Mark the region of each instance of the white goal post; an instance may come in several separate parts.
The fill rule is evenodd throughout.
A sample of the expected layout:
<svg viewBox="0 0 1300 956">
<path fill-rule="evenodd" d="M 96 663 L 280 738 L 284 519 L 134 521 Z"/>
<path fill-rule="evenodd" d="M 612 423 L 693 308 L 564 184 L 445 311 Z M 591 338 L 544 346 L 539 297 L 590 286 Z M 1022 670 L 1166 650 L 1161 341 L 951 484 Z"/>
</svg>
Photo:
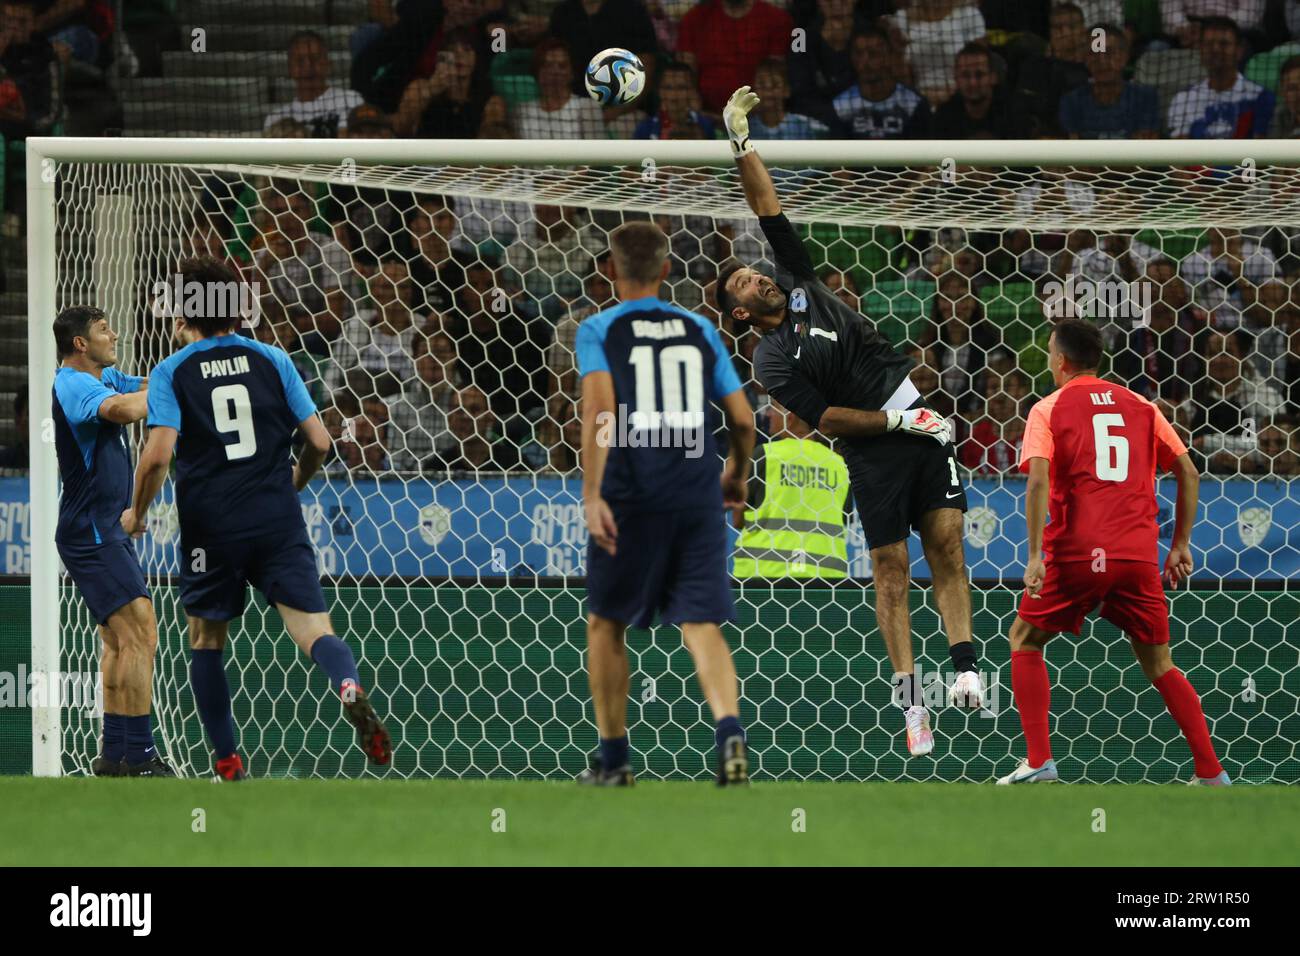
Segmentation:
<svg viewBox="0 0 1300 956">
<path fill-rule="evenodd" d="M 714 222 L 750 220 L 726 141 L 316 140 L 37 137 L 27 140 L 29 383 L 39 413 L 30 416 L 32 671 L 58 675 L 68 662 L 70 601 L 54 543 L 59 497 L 58 470 L 46 403 L 57 364 L 50 326 L 59 309 L 73 303 L 61 270 L 71 248 L 64 240 L 60 187 L 69 170 L 94 170 L 71 198 L 86 222 L 75 255 L 94 255 L 91 277 L 76 293 L 130 311 L 150 238 L 136 224 L 144 214 L 183 219 L 166 190 L 136 189 L 138 169 L 224 174 L 241 182 L 344 183 L 378 190 L 573 207 L 584 210 L 710 217 Z M 1123 234 L 1154 230 L 1300 228 L 1300 141 L 1078 140 L 977 141 L 787 141 L 756 144 L 775 176 L 785 211 L 796 224 L 830 223 L 835 229 L 893 227 L 933 231 Z M 848 681 L 822 651 L 800 648 L 815 661 L 799 677 L 798 698 L 788 701 L 775 671 L 762 679 L 765 696 L 752 702 L 762 726 L 773 712 L 769 745 L 783 753 L 774 775 L 855 779 L 918 779 L 881 757 L 862 764 L 842 754 L 842 724 L 790 715 L 813 694 Z M 1234 729 L 1234 766 L 1253 779 L 1295 782 L 1300 771 L 1294 743 L 1286 744 L 1279 729 L 1296 708 L 1295 671 L 1279 674 L 1271 704 L 1253 716 L 1235 712 L 1230 683 L 1243 680 L 1234 669 L 1213 709 Z M 1156 713 L 1128 703 L 1118 677 L 1113 690 L 1131 709 L 1106 713 L 1105 730 L 1087 730 L 1093 754 L 1086 779 L 1173 779 L 1178 742 L 1164 730 L 1131 728 Z M 1236 560 L 1193 606 L 1225 654 L 1199 660 L 1206 673 L 1228 660 L 1251 680 L 1255 657 L 1239 654 L 1213 601 L 1232 594 L 1231 572 L 1242 572 L 1235 584 L 1250 590 L 1253 568 L 1281 578 L 1277 597 L 1248 612 L 1281 630 L 1296 603 L 1285 592 L 1295 546 L 1260 537 L 1254 561 Z M 467 754 L 433 761 L 420 745 L 403 774 L 553 774 L 571 758 L 556 758 L 543 726 L 517 762 L 507 740 L 465 741 L 459 725 L 453 742 Z M 67 711 L 54 699 L 33 708 L 33 774 L 84 773 L 94 724 L 69 726 Z M 1004 755 L 1011 739 L 1001 731 L 970 737 L 956 761 L 919 779 L 979 779 L 985 770 L 978 741 L 994 736 Z M 1218 493 L 1224 507 L 1211 518 L 1225 552 L 1242 550 L 1229 517 L 1246 508 L 1224 480 Z M 1296 481 L 1256 472 L 1240 479 L 1253 491 L 1269 488 L 1269 508 L 1295 507 Z M 987 658 L 1005 634 L 1005 608 L 975 624 Z M 697 750 L 677 729 L 674 710 L 654 735 L 660 751 Z M 886 658 L 878 634 L 864 642 L 847 618 L 834 635 L 856 635 L 853 654 L 874 662 Z M 1004 545 L 1011 535 L 991 496 L 1014 478 L 991 476 L 986 511 Z M 177 683 L 159 668 L 154 706 L 176 708 Z M 766 628 L 772 597 L 742 597 L 756 629 Z M 1102 649 L 1072 672 L 1101 678 L 1113 669 Z M 95 634 L 78 620 L 77 660 L 93 663 Z M 697 775 L 696 766 L 662 756 L 663 775 Z M 178 714 L 162 727 L 165 739 L 192 725 L 192 715 Z M 558 575 L 538 573 L 515 583 L 525 592 Z M 1066 694 L 1088 728 L 1081 687 Z M 405 663 L 386 654 L 383 664 L 406 679 Z M 265 744 L 272 767 L 289 742 Z M 1108 741 L 1136 734 L 1141 742 L 1110 749 Z M 1149 757 L 1161 767 L 1150 773 L 1129 764 Z M 1007 688 L 997 727 L 1012 716 Z M 873 702 L 866 712 L 876 723 L 884 708 Z M 813 729 L 814 745 L 789 728 Z M 535 720 L 526 716 L 506 721 L 512 729 Z M 882 724 L 876 741 L 897 736 Z M 1115 645 L 1116 668 L 1127 649 Z M 857 701 L 835 700 L 850 713 Z"/>
</svg>

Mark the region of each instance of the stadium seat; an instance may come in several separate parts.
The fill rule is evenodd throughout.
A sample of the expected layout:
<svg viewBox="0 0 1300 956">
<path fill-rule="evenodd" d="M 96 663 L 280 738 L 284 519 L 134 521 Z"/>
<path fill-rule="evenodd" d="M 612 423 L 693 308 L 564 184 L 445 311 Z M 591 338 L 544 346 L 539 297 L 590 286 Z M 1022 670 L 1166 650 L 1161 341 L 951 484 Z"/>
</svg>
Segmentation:
<svg viewBox="0 0 1300 956">
<path fill-rule="evenodd" d="M 930 280 L 880 282 L 862 295 L 863 311 L 876 326 L 879 333 L 896 345 L 918 341 L 929 324 L 935 284 Z"/>
<path fill-rule="evenodd" d="M 1272 91 L 1276 92 L 1282 65 L 1292 56 L 1300 55 L 1300 43 L 1293 42 L 1283 44 L 1271 50 L 1252 56 L 1248 62 L 1244 73 L 1247 79 L 1257 83 Z"/>
<path fill-rule="evenodd" d="M 533 55 L 531 49 L 505 51 L 494 56 L 491 63 L 490 74 L 495 92 L 504 98 L 508 107 L 535 100 L 538 94 L 536 81 L 531 72 Z"/>
</svg>

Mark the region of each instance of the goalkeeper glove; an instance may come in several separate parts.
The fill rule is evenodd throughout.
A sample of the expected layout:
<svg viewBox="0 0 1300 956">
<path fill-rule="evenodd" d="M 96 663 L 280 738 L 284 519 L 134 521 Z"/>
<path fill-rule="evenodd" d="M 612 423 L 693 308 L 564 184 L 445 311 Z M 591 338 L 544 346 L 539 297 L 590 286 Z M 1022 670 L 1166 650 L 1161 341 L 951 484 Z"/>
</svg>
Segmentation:
<svg viewBox="0 0 1300 956">
<path fill-rule="evenodd" d="M 887 422 L 886 432 L 900 431 L 919 436 L 931 437 L 942 445 L 948 444 L 952 438 L 952 427 L 950 421 L 928 408 L 905 410 L 886 410 Z"/>
<path fill-rule="evenodd" d="M 732 94 L 723 111 L 723 118 L 734 156 L 738 160 L 744 155 L 754 150 L 749 135 L 748 113 L 759 103 L 759 97 L 747 86 L 742 86 Z"/>
</svg>

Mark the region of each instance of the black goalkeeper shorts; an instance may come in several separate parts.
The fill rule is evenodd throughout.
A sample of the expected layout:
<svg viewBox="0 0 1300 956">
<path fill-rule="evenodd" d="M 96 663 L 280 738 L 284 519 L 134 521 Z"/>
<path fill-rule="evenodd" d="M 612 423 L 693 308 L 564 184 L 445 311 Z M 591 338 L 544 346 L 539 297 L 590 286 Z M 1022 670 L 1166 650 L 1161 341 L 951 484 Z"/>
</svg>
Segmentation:
<svg viewBox="0 0 1300 956">
<path fill-rule="evenodd" d="M 943 508 L 957 508 L 963 513 L 967 511 L 966 494 L 957 470 L 956 448 L 954 444 L 941 445 L 932 438 L 906 434 L 892 433 L 841 445 L 848 466 L 854 498 L 868 547 L 874 549 L 907 539 L 926 512 Z"/>
</svg>

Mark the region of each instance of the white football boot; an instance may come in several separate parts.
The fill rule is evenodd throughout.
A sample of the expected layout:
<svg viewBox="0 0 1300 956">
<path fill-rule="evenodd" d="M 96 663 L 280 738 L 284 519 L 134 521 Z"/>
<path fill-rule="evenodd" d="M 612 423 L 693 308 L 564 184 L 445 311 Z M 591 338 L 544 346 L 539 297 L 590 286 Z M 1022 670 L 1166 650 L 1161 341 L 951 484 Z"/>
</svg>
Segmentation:
<svg viewBox="0 0 1300 956">
<path fill-rule="evenodd" d="M 1216 777 L 1208 778 L 1194 777 L 1188 784 L 1192 786 L 1207 786 L 1211 787 L 1228 786 L 1232 786 L 1230 779 L 1225 770 Z"/>
<path fill-rule="evenodd" d="M 958 674 L 949 690 L 949 700 L 951 705 L 972 709 L 979 709 L 983 706 L 985 691 L 984 685 L 981 675 L 974 671 L 965 671 Z"/>
<path fill-rule="evenodd" d="M 929 721 L 929 715 L 927 709 L 921 706 L 913 706 L 904 711 L 908 747 L 912 756 L 921 756 L 931 753 L 934 747 L 934 740 Z"/>
<path fill-rule="evenodd" d="M 1059 778 L 1054 760 L 1049 758 L 1041 767 L 1035 768 L 1031 766 L 1026 758 L 1022 758 L 1014 771 L 996 781 L 997 785 L 1005 785 L 1025 783 L 1046 783 L 1057 782 Z"/>
</svg>

